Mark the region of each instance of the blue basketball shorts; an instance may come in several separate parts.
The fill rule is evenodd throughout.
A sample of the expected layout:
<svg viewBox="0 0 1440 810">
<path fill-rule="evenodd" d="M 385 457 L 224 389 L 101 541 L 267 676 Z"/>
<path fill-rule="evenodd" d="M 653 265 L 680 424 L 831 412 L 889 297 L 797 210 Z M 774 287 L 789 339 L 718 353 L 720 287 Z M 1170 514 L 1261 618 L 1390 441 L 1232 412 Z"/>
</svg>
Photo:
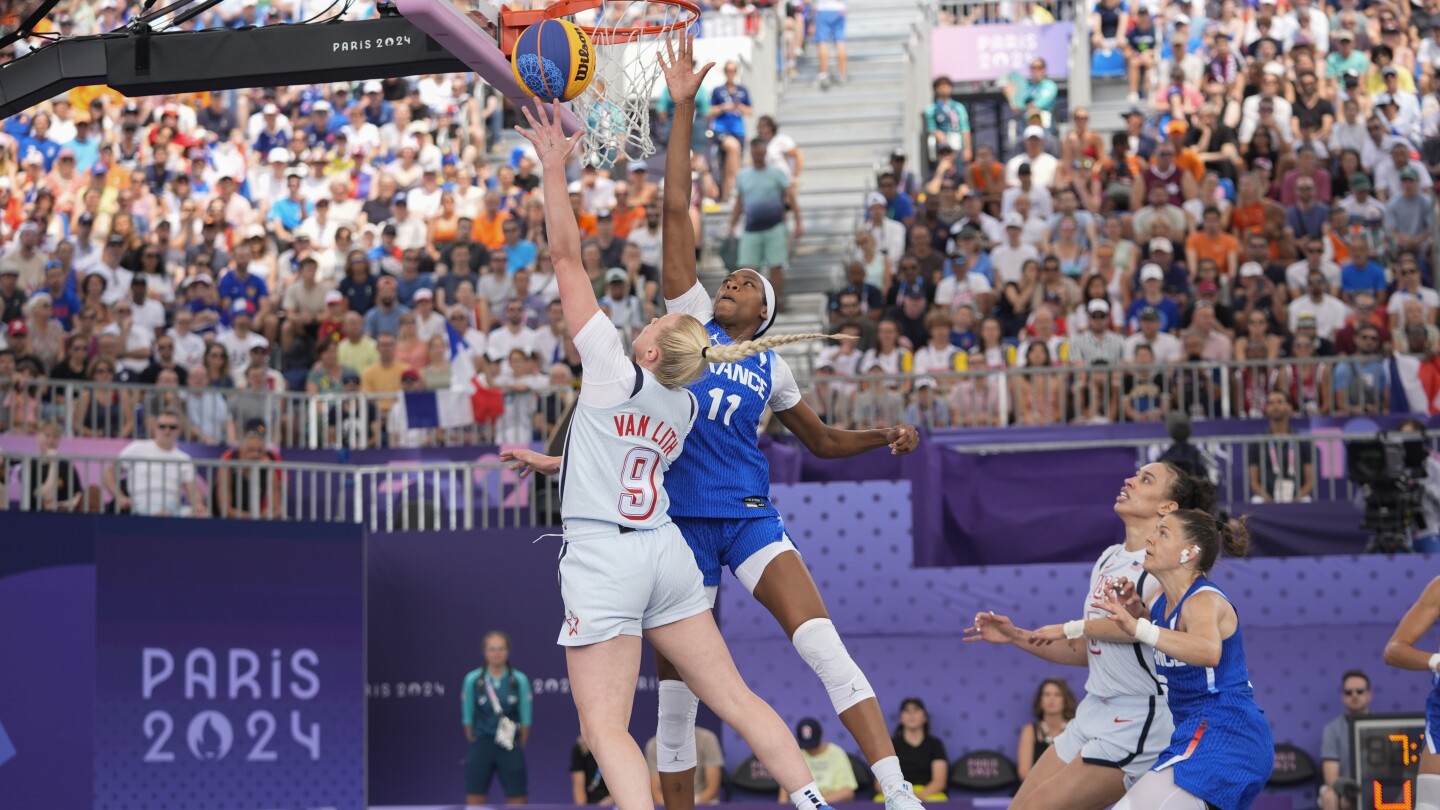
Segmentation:
<svg viewBox="0 0 1440 810">
<path fill-rule="evenodd" d="M 785 531 L 782 519 L 778 515 L 752 518 L 714 518 L 672 517 L 694 554 L 705 587 L 719 586 L 722 568 L 727 567 L 752 592 L 765 566 L 779 554 L 795 548 Z"/>
<path fill-rule="evenodd" d="M 818 44 L 838 43 L 845 41 L 845 33 L 846 17 L 845 13 L 836 11 L 818 11 L 815 17 L 815 30 L 814 41 Z"/>
</svg>

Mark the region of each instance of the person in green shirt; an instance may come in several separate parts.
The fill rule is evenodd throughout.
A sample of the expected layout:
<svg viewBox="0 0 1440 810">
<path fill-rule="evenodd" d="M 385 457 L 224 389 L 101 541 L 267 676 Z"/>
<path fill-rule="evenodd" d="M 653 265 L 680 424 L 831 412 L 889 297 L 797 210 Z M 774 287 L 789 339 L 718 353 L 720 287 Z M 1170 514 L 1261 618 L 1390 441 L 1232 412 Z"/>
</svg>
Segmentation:
<svg viewBox="0 0 1440 810">
<path fill-rule="evenodd" d="M 1047 65 L 1044 59 L 1037 57 L 1031 61 L 1029 78 L 1005 85 L 1012 109 L 1024 120 L 1028 120 L 1031 115 L 1038 112 L 1041 116 L 1043 125 L 1048 129 L 1052 126 L 1051 114 L 1058 96 L 1058 86 L 1053 80 L 1047 77 Z"/>
<path fill-rule="evenodd" d="M 510 644 L 508 635 L 499 631 L 492 631 L 484 636 L 483 647 L 486 665 L 467 674 L 462 685 L 462 721 L 469 747 L 464 760 L 467 805 L 485 804 L 491 782 L 497 774 L 509 804 L 527 804 L 527 770 L 523 751 L 528 739 L 532 718 L 532 694 L 528 677 L 509 664 Z M 508 727 L 509 733 L 501 733 L 501 725 Z"/>
<path fill-rule="evenodd" d="M 859 784 L 849 754 L 838 746 L 824 741 L 821 724 L 815 718 L 804 718 L 797 724 L 796 731 L 797 742 L 815 780 L 815 784 L 829 804 L 853 801 Z M 781 802 L 787 800 L 782 789 Z"/>
<path fill-rule="evenodd" d="M 1347 72 L 1353 71 L 1359 76 L 1364 76 L 1369 68 L 1369 60 L 1367 54 L 1355 47 L 1355 38 L 1353 32 L 1343 29 L 1335 35 L 1336 47 L 1326 58 L 1326 68 L 1325 75 L 1332 97 L 1338 88 L 1341 80 Z"/>
</svg>

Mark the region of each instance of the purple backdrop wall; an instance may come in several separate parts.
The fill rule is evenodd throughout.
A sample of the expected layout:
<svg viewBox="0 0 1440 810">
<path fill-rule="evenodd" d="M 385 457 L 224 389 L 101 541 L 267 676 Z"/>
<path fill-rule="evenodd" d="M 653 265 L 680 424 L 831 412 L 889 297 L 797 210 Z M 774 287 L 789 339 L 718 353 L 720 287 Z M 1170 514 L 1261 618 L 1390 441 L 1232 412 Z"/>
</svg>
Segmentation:
<svg viewBox="0 0 1440 810">
<path fill-rule="evenodd" d="M 512 666 L 529 676 L 534 690 L 534 724 L 526 752 L 531 800 L 539 802 L 570 802 L 568 758 L 580 731 L 570 694 L 563 650 L 555 643 L 563 620 L 556 570 L 559 538 L 536 541 L 541 529 L 452 533 L 371 534 L 368 541 L 369 707 L 369 796 L 374 805 L 454 802 L 464 797 L 461 761 L 466 749 L 461 724 L 460 686 L 466 673 L 482 665 L 481 643 L 484 633 L 496 628 L 512 636 Z M 645 655 L 633 707 L 631 732 L 642 742 L 654 735 L 656 706 L 653 659 Z M 504 800 L 497 783 L 490 797 L 497 802 Z"/>
<path fill-rule="evenodd" d="M 357 810 L 364 806 L 363 602 L 364 576 L 361 532 L 355 527 L 31 514 L 6 515 L 0 545 L 0 686 L 0 719 L 15 756 L 0 765 L 0 794 L 14 807 L 150 808 L 320 806 Z"/>
<path fill-rule="evenodd" d="M 1081 694 L 1085 670 L 1056 667 L 1016 649 L 961 642 L 962 630 L 981 608 L 1007 614 L 1023 627 L 1074 618 L 1083 603 L 1090 566 L 1084 563 L 939 569 L 913 567 L 909 482 L 776 485 L 772 493 L 826 600 L 831 616 L 878 692 L 888 721 L 895 722 L 900 699 L 913 694 L 926 699 L 937 734 L 946 742 L 952 757 L 981 747 L 1013 751 L 1039 679 L 1059 673 Z M 1372 556 L 1250 560 L 1221 564 L 1215 578 L 1236 600 L 1246 631 L 1248 656 L 1259 701 L 1274 725 L 1276 740 L 1289 741 L 1318 754 L 1322 726 L 1340 711 L 1339 676 L 1346 668 L 1361 667 L 1374 678 L 1376 711 L 1420 711 L 1429 684 L 1425 677 L 1384 667 L 1381 648 L 1400 617 L 1440 565 L 1434 555 L 1390 558 Z M 827 735 L 850 751 L 858 750 L 833 713 L 823 689 L 780 632 L 773 618 L 728 577 L 720 594 L 722 627 L 742 674 L 792 724 L 807 714 L 820 719 Z M 734 766 L 749 754 L 743 743 L 727 730 L 724 737 L 727 760 Z M 991 544 L 1025 545 L 1025 536 L 991 537 Z M 1435 647 L 1440 641 L 1433 632 L 1425 642 Z M 1108 534 L 1118 541 L 1118 521 Z"/>
</svg>

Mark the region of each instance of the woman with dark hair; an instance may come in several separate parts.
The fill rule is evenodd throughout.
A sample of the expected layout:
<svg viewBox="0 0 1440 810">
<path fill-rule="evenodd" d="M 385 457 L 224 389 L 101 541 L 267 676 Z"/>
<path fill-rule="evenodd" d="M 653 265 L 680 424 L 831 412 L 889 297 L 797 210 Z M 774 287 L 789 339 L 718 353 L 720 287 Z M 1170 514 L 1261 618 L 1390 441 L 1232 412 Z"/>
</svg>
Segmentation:
<svg viewBox="0 0 1440 810">
<path fill-rule="evenodd" d="M 913 785 L 915 794 L 924 801 L 944 801 L 947 797 L 944 792 L 949 778 L 949 760 L 946 748 L 941 740 L 930 733 L 930 719 L 924 702 L 919 697 L 907 697 L 901 704 L 900 717 L 893 736 L 894 745 L 905 780 Z"/>
<path fill-rule="evenodd" d="M 1116 810 L 1195 807 L 1249 808 L 1272 773 L 1274 743 L 1268 721 L 1254 699 L 1237 611 L 1224 593 L 1207 577 L 1221 555 L 1245 557 L 1250 539 L 1243 520 L 1220 522 L 1207 510 L 1179 509 L 1162 518 L 1146 542 L 1144 574 L 1161 585 L 1150 598 L 1136 598 L 1137 589 L 1107 589 L 1095 605 L 1110 615 L 1111 627 L 1090 637 L 1132 640 L 1150 648 L 1156 671 L 1163 674 L 1175 731 L 1153 769 L 1141 777 L 1116 806 Z"/>
<path fill-rule="evenodd" d="M 1216 499 L 1214 486 L 1165 461 L 1148 464 L 1124 482 L 1113 507 L 1125 526 L 1125 542 L 1107 548 L 1094 568 L 1085 600 L 1083 618 L 1030 631 L 1015 627 L 1008 617 L 985 611 L 976 614 L 974 626 L 966 629 L 966 640 L 1011 644 L 1052 663 L 1089 667 L 1085 698 L 1077 707 L 1076 718 L 1037 759 L 1011 805 L 1011 810 L 1052 810 L 1104 807 L 1124 797 L 1127 783 L 1147 773 L 1171 735 L 1171 719 L 1151 658 L 1140 655 L 1133 639 L 1105 640 L 1119 636 L 1104 611 L 1094 606 L 1095 600 L 1117 588 L 1130 588 L 1152 596 L 1159 588 L 1156 578 L 1143 576 L 1147 539 L 1164 516 L 1180 509 L 1214 510 Z"/>
<path fill-rule="evenodd" d="M 1016 761 L 1018 774 L 1023 781 L 1036 762 L 1064 731 L 1068 724 L 1075 716 L 1077 701 L 1068 683 L 1059 677 L 1051 677 L 1043 680 L 1037 689 L 1032 708 L 1035 722 L 1027 724 L 1022 728 L 1018 745 Z"/>
<path fill-rule="evenodd" d="M 207 345 L 203 358 L 203 365 L 211 386 L 218 388 L 235 388 L 229 353 L 222 344 L 212 342 Z"/>
</svg>

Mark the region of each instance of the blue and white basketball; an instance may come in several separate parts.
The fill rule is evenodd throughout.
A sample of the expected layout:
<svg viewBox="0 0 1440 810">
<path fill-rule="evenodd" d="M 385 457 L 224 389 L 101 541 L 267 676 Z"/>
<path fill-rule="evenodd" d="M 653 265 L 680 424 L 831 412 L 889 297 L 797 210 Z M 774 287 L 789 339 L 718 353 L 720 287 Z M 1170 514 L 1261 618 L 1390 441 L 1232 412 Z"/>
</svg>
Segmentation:
<svg viewBox="0 0 1440 810">
<path fill-rule="evenodd" d="M 543 20 L 526 28 L 517 40 L 511 56 L 512 66 L 516 80 L 529 94 L 547 102 L 553 100 L 568 101 L 579 95 L 588 87 L 594 76 L 594 48 L 587 34 L 577 26 L 565 20 Z"/>
</svg>

